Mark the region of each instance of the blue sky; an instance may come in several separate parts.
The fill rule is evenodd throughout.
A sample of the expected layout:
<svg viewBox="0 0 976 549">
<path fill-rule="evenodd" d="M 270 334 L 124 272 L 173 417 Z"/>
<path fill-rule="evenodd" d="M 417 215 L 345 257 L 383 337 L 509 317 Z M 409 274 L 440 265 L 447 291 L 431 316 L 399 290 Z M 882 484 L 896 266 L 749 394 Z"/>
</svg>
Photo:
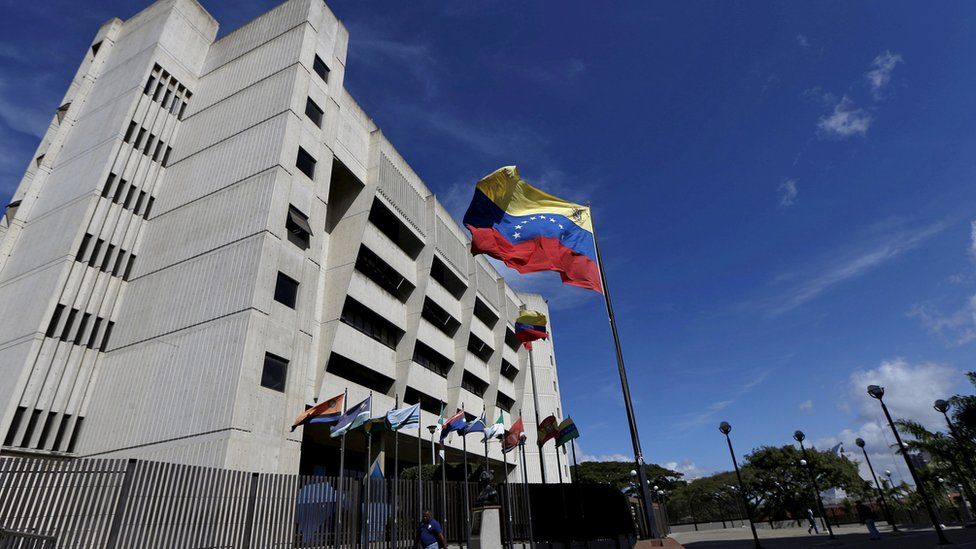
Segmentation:
<svg viewBox="0 0 976 549">
<path fill-rule="evenodd" d="M 976 5 L 956 2 L 928 12 L 908 3 L 618 3 L 598 10 L 583 2 L 505 3 L 331 1 L 329 5 L 351 31 L 346 85 L 429 186 L 459 218 L 476 179 L 502 165 L 517 164 L 528 181 L 571 200 L 592 202 L 616 305 L 647 459 L 696 474 L 730 467 L 716 424 L 730 420 L 739 454 L 759 444 L 783 444 L 799 428 L 821 447 L 863 436 L 875 448 L 889 442 L 878 427 L 876 406 L 862 392 L 868 381 L 888 385 L 893 412 L 939 425 L 930 401 L 965 387 L 961 371 L 976 368 L 976 261 L 973 100 Z M 0 199 L 6 203 L 98 24 L 112 16 L 129 17 L 144 4 L 129 1 L 28 3 L 0 0 L 5 16 L 0 23 Z M 596 294 L 558 284 L 554 273 L 519 277 L 505 273 L 520 288 L 543 292 L 550 299 L 565 410 L 579 423 L 584 454 L 604 458 L 628 455 L 630 449 L 603 302 Z M 227 32 L 271 7 L 275 2 L 213 0 L 205 3 Z"/>
</svg>

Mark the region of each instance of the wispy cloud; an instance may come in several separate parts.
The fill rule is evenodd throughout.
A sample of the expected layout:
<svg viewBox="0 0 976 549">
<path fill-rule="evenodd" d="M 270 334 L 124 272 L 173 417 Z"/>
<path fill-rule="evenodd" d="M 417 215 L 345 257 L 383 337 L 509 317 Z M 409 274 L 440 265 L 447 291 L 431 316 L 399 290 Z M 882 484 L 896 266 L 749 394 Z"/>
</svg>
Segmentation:
<svg viewBox="0 0 976 549">
<path fill-rule="evenodd" d="M 737 388 L 725 393 L 729 395 L 729 398 L 717 401 L 711 403 L 703 409 L 692 413 L 677 421 L 676 425 L 682 429 L 687 429 L 699 427 L 713 420 L 717 414 L 732 405 L 766 380 L 770 373 L 769 369 L 753 373 L 751 378 L 747 380 Z"/>
<path fill-rule="evenodd" d="M 780 207 L 790 207 L 796 204 L 798 200 L 798 189 L 796 179 L 788 179 L 779 185 L 778 189 L 780 192 Z"/>
<path fill-rule="evenodd" d="M 799 46 L 804 49 L 807 49 L 811 47 L 811 44 L 807 36 L 803 34 L 798 34 L 796 37 L 796 41 Z"/>
<path fill-rule="evenodd" d="M 886 51 L 879 55 L 872 61 L 871 68 L 865 75 L 875 99 L 880 99 L 882 90 L 889 84 L 893 72 L 897 64 L 903 61 L 901 55 L 893 53 L 889 51 Z"/>
<path fill-rule="evenodd" d="M 945 314 L 934 305 L 930 303 L 916 304 L 908 311 L 908 316 L 919 320 L 923 327 L 932 334 L 944 339 L 949 346 L 963 346 L 976 341 L 976 295 L 971 295 L 962 307 L 951 313 Z M 970 222 L 970 240 L 967 252 L 972 260 L 976 261 L 976 220 Z M 967 278 L 963 275 L 954 275 L 959 283 L 966 282 Z"/>
<path fill-rule="evenodd" d="M 846 245 L 827 254 L 796 270 L 777 276 L 771 283 L 772 290 L 771 295 L 745 302 L 743 306 L 748 309 L 758 309 L 771 318 L 793 310 L 813 300 L 836 287 L 870 272 L 916 248 L 929 239 L 946 229 L 950 222 L 943 220 L 921 226 L 915 226 L 903 221 L 889 223 L 879 226 L 885 230 L 875 228 L 853 245 Z"/>
<path fill-rule="evenodd" d="M 713 471 L 707 470 L 700 467 L 691 460 L 689 459 L 685 459 L 679 462 L 677 461 L 669 461 L 660 465 L 666 469 L 682 473 L 683 477 L 683 480 L 692 480 L 710 475 Z"/>
<path fill-rule="evenodd" d="M 858 135 L 865 136 L 873 120 L 872 116 L 864 109 L 856 108 L 852 100 L 845 96 L 833 107 L 832 113 L 820 118 L 817 125 L 818 129 L 824 136 L 842 139 Z"/>
<path fill-rule="evenodd" d="M 798 407 L 801 412 L 808 412 L 812 411 L 813 407 L 813 401 L 809 399 L 799 403 Z"/>
</svg>

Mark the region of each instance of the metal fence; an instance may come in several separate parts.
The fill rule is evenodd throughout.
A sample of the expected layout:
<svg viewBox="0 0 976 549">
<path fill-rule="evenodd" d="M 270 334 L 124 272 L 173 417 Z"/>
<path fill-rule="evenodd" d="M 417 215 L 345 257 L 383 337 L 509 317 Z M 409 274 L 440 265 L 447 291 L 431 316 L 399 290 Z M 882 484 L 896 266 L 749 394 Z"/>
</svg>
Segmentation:
<svg viewBox="0 0 976 549">
<path fill-rule="evenodd" d="M 414 480 L 365 479 L 254 473 L 148 461 L 87 459 L 66 461 L 29 458 L 0 458 L 0 548 L 127 548 L 284 548 L 337 549 L 356 547 L 386 549 L 412 547 L 421 508 L 430 509 L 442 520 L 449 543 L 465 542 L 468 527 L 466 517 L 479 488 L 469 483 L 466 508 L 464 482 L 424 482 L 422 487 Z M 503 516 L 512 518 L 508 542 L 528 539 L 527 490 L 522 484 L 499 485 Z M 423 503 L 417 496 L 423 489 Z"/>
</svg>

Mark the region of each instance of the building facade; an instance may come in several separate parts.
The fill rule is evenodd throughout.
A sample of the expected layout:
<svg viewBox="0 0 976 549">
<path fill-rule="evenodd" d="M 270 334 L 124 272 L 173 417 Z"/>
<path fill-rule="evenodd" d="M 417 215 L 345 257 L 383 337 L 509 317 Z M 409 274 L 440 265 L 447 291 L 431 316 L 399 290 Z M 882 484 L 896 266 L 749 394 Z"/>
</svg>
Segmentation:
<svg viewBox="0 0 976 549">
<path fill-rule="evenodd" d="M 34 453 L 71 457 L 132 457 L 267 472 L 316 470 L 335 447 L 321 426 L 289 430 L 292 420 L 309 405 L 347 390 L 350 404 L 372 394 L 374 416 L 402 402 L 423 404 L 422 426 L 433 425 L 442 406 L 495 417 L 525 416 L 529 480 L 540 480 L 529 357 L 514 337 L 513 322 L 521 306 L 548 312 L 542 296 L 514 292 L 483 257 L 471 257 L 467 236 L 343 87 L 348 32 L 320 0 L 291 0 L 217 40 L 218 23 L 194 0 L 159 0 L 128 20 L 113 19 L 100 28 L 0 223 L 0 377 L 0 435 L 4 453 Z M 540 341 L 533 352 L 541 417 L 562 412 L 552 344 Z M 550 483 L 557 478 L 557 453 L 550 442 L 542 456 Z M 383 439 L 370 457 L 389 467 L 388 440 Z M 398 443 L 419 451 L 417 433 L 406 433 Z M 497 465 L 503 459 L 497 444 L 488 447 L 488 460 Z M 448 459 L 456 459 L 461 439 L 449 439 Z M 569 479 L 568 460 L 560 453 L 561 473 Z"/>
</svg>

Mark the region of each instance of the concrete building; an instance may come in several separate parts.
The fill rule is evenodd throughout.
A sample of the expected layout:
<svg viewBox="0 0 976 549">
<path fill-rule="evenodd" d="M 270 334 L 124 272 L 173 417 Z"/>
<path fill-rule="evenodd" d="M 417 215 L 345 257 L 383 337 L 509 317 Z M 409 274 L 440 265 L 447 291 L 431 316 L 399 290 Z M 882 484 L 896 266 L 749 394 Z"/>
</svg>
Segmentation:
<svg viewBox="0 0 976 549">
<path fill-rule="evenodd" d="M 540 479 L 528 356 L 513 337 L 513 322 L 520 307 L 548 311 L 540 295 L 515 293 L 483 258 L 469 255 L 467 236 L 343 86 L 349 33 L 320 0 L 291 0 L 217 40 L 218 23 L 194 0 L 160 0 L 126 21 L 112 19 L 99 29 L 0 223 L 0 435 L 4 452 L 76 457 L 132 457 L 258 471 L 333 470 L 334 443 L 321 425 L 289 432 L 292 420 L 310 404 L 348 390 L 350 405 L 372 393 L 377 416 L 399 402 L 422 402 L 424 426 L 434 423 L 442 404 L 497 418 L 500 409 L 526 419 L 529 480 Z M 533 350 L 542 415 L 562 413 L 552 344 L 541 341 Z M 401 436 L 401 462 L 417 461 L 416 432 Z M 550 483 L 556 479 L 556 452 L 550 443 L 544 456 Z M 503 458 L 496 443 L 488 456 L 496 465 Z M 568 461 L 562 453 L 563 475 L 569 479 Z"/>
</svg>

